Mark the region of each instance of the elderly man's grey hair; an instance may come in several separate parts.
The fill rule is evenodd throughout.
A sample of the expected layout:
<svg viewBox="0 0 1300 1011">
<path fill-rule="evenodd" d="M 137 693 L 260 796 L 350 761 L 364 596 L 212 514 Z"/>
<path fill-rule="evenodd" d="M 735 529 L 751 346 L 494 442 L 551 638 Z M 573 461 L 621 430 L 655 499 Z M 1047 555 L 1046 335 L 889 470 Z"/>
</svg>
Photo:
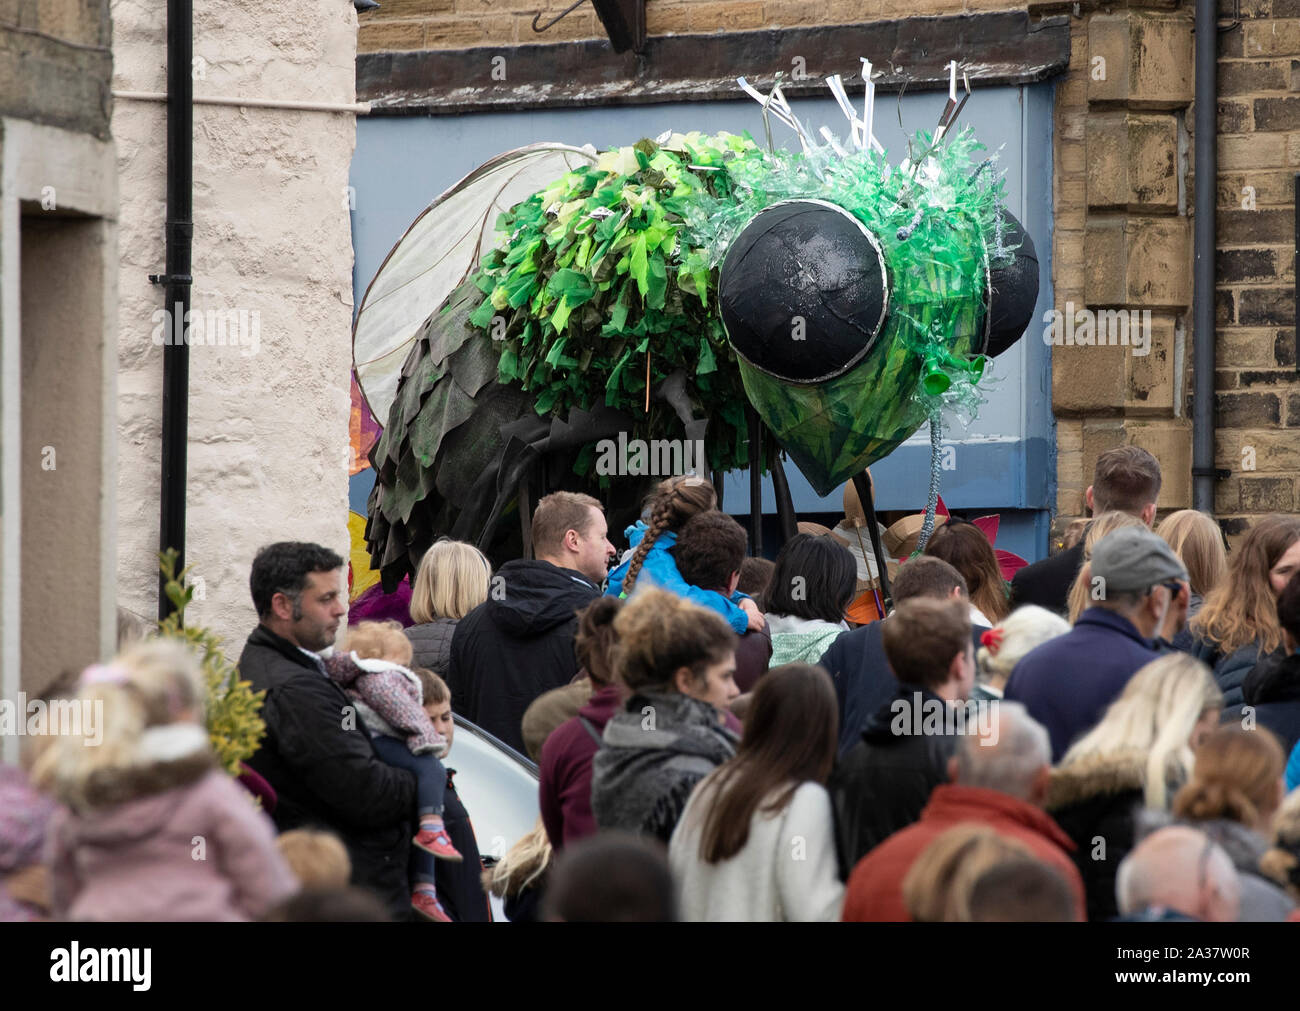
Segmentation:
<svg viewBox="0 0 1300 1011">
<path fill-rule="evenodd" d="M 957 781 L 961 786 L 987 788 L 1024 800 L 1030 797 L 1037 777 L 1044 768 L 1050 766 L 1051 750 L 1049 736 L 1045 728 L 1030 716 L 1024 706 L 1015 702 L 997 701 L 990 704 L 992 708 L 991 720 L 980 728 L 988 733 L 968 733 L 961 737 L 957 751 L 958 769 Z"/>
<path fill-rule="evenodd" d="M 1169 826 L 1149 835 L 1120 863 L 1116 877 L 1116 897 L 1120 912 L 1127 915 L 1153 907 L 1170 909 L 1201 919 L 1233 920 L 1237 914 L 1240 886 L 1234 865 L 1223 849 L 1200 831 L 1186 826 Z M 1213 908 L 1206 907 L 1207 899 L 1213 902 Z"/>
</svg>

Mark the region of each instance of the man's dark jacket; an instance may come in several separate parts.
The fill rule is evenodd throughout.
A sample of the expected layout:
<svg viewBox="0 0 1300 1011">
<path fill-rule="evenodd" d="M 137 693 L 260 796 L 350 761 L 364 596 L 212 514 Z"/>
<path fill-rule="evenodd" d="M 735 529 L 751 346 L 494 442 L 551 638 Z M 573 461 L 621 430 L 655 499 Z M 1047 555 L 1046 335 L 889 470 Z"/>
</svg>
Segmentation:
<svg viewBox="0 0 1300 1011">
<path fill-rule="evenodd" d="M 838 753 L 842 757 L 861 739 L 863 730 L 880 708 L 895 697 L 899 684 L 888 662 L 883 645 L 883 621 L 876 621 L 841 634 L 832 643 L 818 663 L 830 674 L 836 693 L 840 719 L 839 728 Z M 987 626 L 972 626 L 973 647 L 978 651 L 981 634 L 987 630 Z"/>
<path fill-rule="evenodd" d="M 1050 734 L 1053 764 L 1058 764 L 1070 745 L 1083 733 L 1095 726 L 1138 669 L 1161 655 L 1128 619 L 1098 606 L 1084 611 L 1069 632 L 1035 647 L 1016 664 L 1007 683 L 1004 699 L 1023 703 L 1031 716 L 1044 726 Z"/>
<path fill-rule="evenodd" d="M 1035 604 L 1065 617 L 1068 612 L 1068 595 L 1084 559 L 1084 541 L 1082 537 L 1079 542 L 1072 547 L 1020 569 L 1014 574 L 1011 584 L 1011 605 L 1013 609 L 1026 604 Z"/>
<path fill-rule="evenodd" d="M 525 710 L 541 694 L 569 683 L 580 668 L 573 648 L 578 612 L 599 596 L 601 590 L 578 572 L 538 560 L 514 560 L 501 566 L 493 583 L 502 590 L 501 599 L 490 598 L 459 621 L 452 642 L 448 679 L 454 711 L 524 754 L 521 725 Z"/>
<path fill-rule="evenodd" d="M 454 785 L 454 770 L 448 769 L 443 818 L 452 845 L 462 854 L 463 862 L 435 860 L 435 886 L 442 906 L 454 922 L 491 922 L 490 902 L 482 884 L 483 864 L 469 815 L 460 799 Z"/>
<path fill-rule="evenodd" d="M 818 662 L 831 676 L 839 708 L 839 728 L 838 755 L 843 756 L 861 740 L 864 728 L 881 707 L 893 699 L 899 684 L 888 663 L 882 643 L 882 621 L 876 621 L 839 635 Z"/>
<path fill-rule="evenodd" d="M 857 744 L 837 763 L 827 787 L 832 800 L 841 877 L 846 879 L 860 859 L 891 834 L 917 821 L 935 786 L 948 782 L 948 762 L 956 750 L 957 737 L 946 733 L 913 735 L 912 709 L 920 692 L 922 713 L 927 703 L 945 704 L 941 698 L 917 685 L 895 682 L 894 696 L 874 713 Z"/>
<path fill-rule="evenodd" d="M 349 698 L 295 645 L 260 625 L 250 636 L 239 661 L 240 675 L 252 683 L 253 690 L 266 690 L 261 716 L 266 723 L 266 736 L 248 764 L 271 784 L 279 797 L 273 817 L 279 831 L 316 826 L 336 833 L 346 845 L 352 864 L 353 884 L 373 890 L 400 919 L 409 919 L 410 895 L 407 864 L 412 832 L 415 780 L 409 772 L 387 765 L 376 756 L 367 731 Z"/>
<path fill-rule="evenodd" d="M 1278 653 L 1264 655 L 1243 681 L 1244 705 L 1225 709 L 1223 718 L 1225 723 L 1232 722 L 1240 723 L 1246 707 L 1253 707 L 1256 721 L 1278 736 L 1285 754 L 1289 756 L 1300 738 L 1300 654 L 1284 654 Z"/>
</svg>

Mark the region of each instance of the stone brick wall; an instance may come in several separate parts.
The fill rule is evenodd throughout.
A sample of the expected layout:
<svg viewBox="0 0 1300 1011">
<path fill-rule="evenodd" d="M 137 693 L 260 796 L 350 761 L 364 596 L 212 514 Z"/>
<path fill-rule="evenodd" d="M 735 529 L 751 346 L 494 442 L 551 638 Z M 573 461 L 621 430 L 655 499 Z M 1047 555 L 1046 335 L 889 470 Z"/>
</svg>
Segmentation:
<svg viewBox="0 0 1300 1011">
<path fill-rule="evenodd" d="M 1241 25 L 1219 35 L 1219 61 L 1216 312 L 1218 326 L 1216 374 L 1216 466 L 1232 471 L 1216 488 L 1216 508 L 1230 533 L 1238 533 L 1254 514 L 1296 509 L 1296 481 L 1300 474 L 1300 379 L 1295 367 L 1294 173 L 1300 170 L 1300 8 L 1299 0 L 1241 0 Z M 1231 4 L 1221 4 L 1221 18 L 1231 19 Z"/>
<path fill-rule="evenodd" d="M 358 52 L 453 49 L 496 44 L 550 43 L 606 37 L 592 6 L 585 4 L 540 35 L 531 28 L 535 14 L 543 24 L 570 5 L 571 0 L 384 0 L 380 8 L 360 15 Z M 648 35 L 693 34 L 813 25 L 845 24 L 928 15 L 1023 8 L 1025 3 L 1014 0 L 647 0 L 646 13 Z"/>
<path fill-rule="evenodd" d="M 103 141 L 108 138 L 112 63 L 109 0 L 0 0 L 0 114 L 95 136 Z"/>
<path fill-rule="evenodd" d="M 1191 375 L 1191 251 L 1189 135 L 1193 81 L 1191 11 L 1158 2 L 1103 10 L 1083 6 L 1072 21 L 1071 68 L 1058 82 L 1054 148 L 1053 307 L 1062 314 L 1086 314 L 1099 323 L 1110 310 L 1151 315 L 1147 348 L 1118 344 L 1053 347 L 1053 408 L 1057 421 L 1057 528 L 1085 512 L 1084 493 L 1101 452 L 1127 442 L 1148 448 L 1161 462 L 1165 479 L 1159 503 L 1163 511 L 1191 505 L 1191 435 L 1188 403 Z M 1056 12 L 1062 4 L 1030 5 L 1031 12 Z"/>
</svg>

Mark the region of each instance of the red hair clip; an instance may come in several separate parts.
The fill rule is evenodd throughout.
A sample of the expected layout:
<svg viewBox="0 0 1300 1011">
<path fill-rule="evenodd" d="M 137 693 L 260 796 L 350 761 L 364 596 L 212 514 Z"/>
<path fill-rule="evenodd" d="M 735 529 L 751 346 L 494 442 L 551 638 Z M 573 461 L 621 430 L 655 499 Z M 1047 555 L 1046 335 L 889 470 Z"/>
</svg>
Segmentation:
<svg viewBox="0 0 1300 1011">
<path fill-rule="evenodd" d="M 981 644 L 989 649 L 992 654 L 996 655 L 1000 648 L 1004 637 L 1004 629 L 999 627 L 985 630 L 982 634 L 980 640 Z"/>
</svg>

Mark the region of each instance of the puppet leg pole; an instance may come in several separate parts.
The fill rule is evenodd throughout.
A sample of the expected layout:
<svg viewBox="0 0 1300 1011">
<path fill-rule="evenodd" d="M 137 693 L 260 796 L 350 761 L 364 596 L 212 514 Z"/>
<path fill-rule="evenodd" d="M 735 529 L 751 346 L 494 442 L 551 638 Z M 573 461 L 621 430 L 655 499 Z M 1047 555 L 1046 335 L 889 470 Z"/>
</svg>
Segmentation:
<svg viewBox="0 0 1300 1011">
<path fill-rule="evenodd" d="M 942 426 L 941 409 L 935 406 L 930 413 L 930 439 L 931 445 L 930 472 L 930 483 L 926 511 L 914 556 L 923 552 L 934 530 L 941 475 L 942 441 Z"/>
<path fill-rule="evenodd" d="M 780 458 L 780 449 L 774 449 L 773 457 L 772 474 L 778 514 L 782 530 L 783 541 L 789 541 L 797 534 L 797 523 L 789 486 Z"/>
<path fill-rule="evenodd" d="M 725 511 L 724 506 L 724 472 L 720 470 L 713 470 L 711 473 L 712 483 L 716 492 L 717 508 L 720 511 Z"/>
<path fill-rule="evenodd" d="M 880 587 L 882 598 L 890 598 L 891 592 L 888 577 L 886 558 L 880 538 L 871 485 L 864 473 L 854 475 L 853 482 L 862 506 L 872 548 L 876 561 Z"/>
</svg>

